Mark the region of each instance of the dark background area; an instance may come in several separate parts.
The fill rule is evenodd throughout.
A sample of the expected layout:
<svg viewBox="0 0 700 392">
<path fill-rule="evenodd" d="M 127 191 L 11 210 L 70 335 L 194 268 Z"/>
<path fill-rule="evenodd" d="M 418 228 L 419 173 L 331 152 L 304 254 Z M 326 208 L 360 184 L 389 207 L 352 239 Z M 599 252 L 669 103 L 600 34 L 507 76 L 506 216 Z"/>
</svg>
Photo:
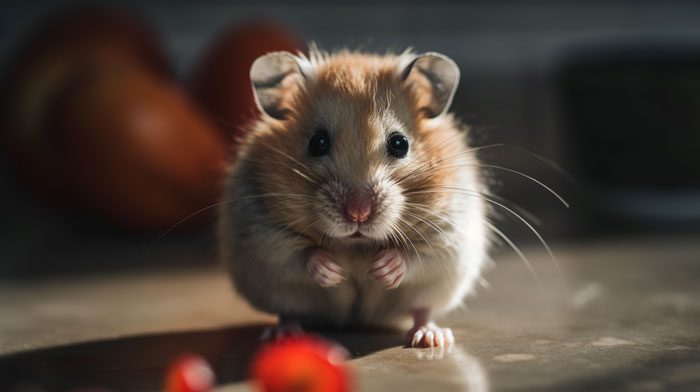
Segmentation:
<svg viewBox="0 0 700 392">
<path fill-rule="evenodd" d="M 328 50 L 346 47 L 371 51 L 402 50 L 409 46 L 418 51 L 437 51 L 452 57 L 462 69 L 462 79 L 452 109 L 472 127 L 476 145 L 506 144 L 482 153 L 485 162 L 522 171 L 555 189 L 572 204 L 568 210 L 539 185 L 511 173 L 492 173 L 495 192 L 537 215 L 541 221 L 538 229 L 550 241 L 577 241 L 592 237 L 666 236 L 674 233 L 695 235 L 700 222 L 700 64 L 700 6 L 690 2 L 584 2 L 569 1 L 501 2 L 480 1 L 419 3 L 312 1 L 292 5 L 272 2 L 90 2 L 89 6 L 124 9 L 143 15 L 159 35 L 179 80 L 183 81 L 216 36 L 231 25 L 263 18 L 285 24 L 302 38 Z M 0 276 L 11 279 L 56 274 L 215 261 L 213 224 L 169 231 L 142 232 L 126 229 L 94 213 L 52 207 L 22 186 L 16 177 L 13 160 L 3 152 L 0 168 L 2 218 L 0 226 Z M 9 2 L 0 5 L 0 66 L 9 64 L 22 40 L 50 15 L 88 4 L 61 1 Z M 498 221 L 507 233 L 523 243 L 537 239 L 515 220 L 505 217 Z"/>
</svg>

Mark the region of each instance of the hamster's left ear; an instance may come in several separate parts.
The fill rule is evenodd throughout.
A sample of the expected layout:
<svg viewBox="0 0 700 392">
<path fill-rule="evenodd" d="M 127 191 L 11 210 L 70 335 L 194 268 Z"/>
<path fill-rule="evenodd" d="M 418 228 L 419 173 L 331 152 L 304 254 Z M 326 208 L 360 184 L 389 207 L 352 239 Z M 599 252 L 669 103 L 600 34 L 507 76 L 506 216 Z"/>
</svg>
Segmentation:
<svg viewBox="0 0 700 392">
<path fill-rule="evenodd" d="M 254 96 L 256 104 L 261 111 L 276 119 L 283 119 L 288 110 L 284 107 L 284 98 L 290 87 L 296 82 L 295 80 L 302 73 L 299 64 L 296 59 L 291 53 L 285 52 L 273 52 L 262 56 L 255 60 L 251 67 L 250 74 Z"/>
<path fill-rule="evenodd" d="M 424 86 L 429 87 L 429 94 L 430 96 L 428 100 L 419 99 L 425 108 L 429 117 L 433 118 L 445 113 L 449 108 L 459 83 L 460 75 L 460 70 L 454 61 L 448 57 L 442 54 L 434 52 L 429 52 L 419 55 L 405 67 L 401 74 L 402 83 L 418 83 L 419 86 Z"/>
</svg>

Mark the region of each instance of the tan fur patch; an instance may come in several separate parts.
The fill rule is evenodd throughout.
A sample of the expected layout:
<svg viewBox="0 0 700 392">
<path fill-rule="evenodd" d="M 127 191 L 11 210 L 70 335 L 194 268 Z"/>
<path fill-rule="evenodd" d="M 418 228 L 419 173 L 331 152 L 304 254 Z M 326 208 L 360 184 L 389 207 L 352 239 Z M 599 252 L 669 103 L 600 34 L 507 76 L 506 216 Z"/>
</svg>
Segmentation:
<svg viewBox="0 0 700 392">
<path fill-rule="evenodd" d="M 244 153 L 261 177 L 255 180 L 262 193 L 281 195 L 277 197 L 266 197 L 265 201 L 277 212 L 276 220 L 301 232 L 305 230 L 311 237 L 320 237 L 321 233 L 310 232 L 315 217 L 309 213 L 313 195 L 321 182 L 335 176 L 345 181 L 360 183 L 367 180 L 366 176 L 386 164 L 386 140 L 389 130 L 385 128 L 394 121 L 401 125 L 411 141 L 412 165 L 392 167 L 392 178 L 408 192 L 425 190 L 425 193 L 412 193 L 407 201 L 431 208 L 440 207 L 450 190 L 440 187 L 454 182 L 460 168 L 450 164 L 461 156 L 467 147 L 464 133 L 451 115 L 447 114 L 434 119 L 427 118 L 424 110 L 431 98 L 430 84 L 420 75 L 401 81 L 401 72 L 411 55 L 376 55 L 345 51 L 334 54 L 314 53 L 309 58 L 314 71 L 308 75 L 300 75 L 285 84 L 283 102 L 290 115 L 282 121 L 264 117 L 257 123 Z M 318 128 L 325 128 L 332 134 L 333 162 L 330 169 L 320 170 L 307 154 L 307 143 Z M 405 217 L 411 224 L 420 224 L 415 219 Z"/>
</svg>

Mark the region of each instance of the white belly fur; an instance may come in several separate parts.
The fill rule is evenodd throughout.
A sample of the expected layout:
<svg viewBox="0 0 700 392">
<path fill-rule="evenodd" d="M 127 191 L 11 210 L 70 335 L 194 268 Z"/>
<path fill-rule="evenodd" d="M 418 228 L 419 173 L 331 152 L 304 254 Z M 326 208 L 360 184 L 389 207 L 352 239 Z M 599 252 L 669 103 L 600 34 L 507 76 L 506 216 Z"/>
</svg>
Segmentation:
<svg viewBox="0 0 700 392">
<path fill-rule="evenodd" d="M 417 244 L 420 260 L 410 246 L 407 252 L 407 276 L 398 288 L 389 291 L 366 275 L 375 250 L 365 249 L 329 249 L 339 263 L 347 272 L 347 279 L 338 286 L 329 288 L 319 287 L 306 273 L 303 260 L 289 261 L 279 259 L 289 252 L 284 236 L 280 236 L 268 253 L 279 257 L 267 257 L 257 260 L 253 257 L 256 244 L 239 239 L 231 225 L 234 214 L 224 212 L 221 229 L 223 255 L 230 268 L 237 291 L 250 301 L 253 306 L 270 313 L 294 315 L 308 322 L 328 323 L 341 326 L 350 325 L 397 326 L 407 320 L 411 310 L 420 307 L 428 307 L 437 315 L 450 311 L 459 305 L 466 295 L 470 293 L 481 272 L 486 252 L 486 239 L 483 205 L 480 199 L 459 197 L 453 202 L 451 220 L 458 225 L 444 232 L 450 241 L 434 233 L 430 236 L 432 249 L 424 244 Z M 246 206 L 237 212 L 255 213 Z M 288 266 L 292 263 L 300 264 L 292 269 Z M 435 253 L 446 254 L 436 257 Z"/>
</svg>

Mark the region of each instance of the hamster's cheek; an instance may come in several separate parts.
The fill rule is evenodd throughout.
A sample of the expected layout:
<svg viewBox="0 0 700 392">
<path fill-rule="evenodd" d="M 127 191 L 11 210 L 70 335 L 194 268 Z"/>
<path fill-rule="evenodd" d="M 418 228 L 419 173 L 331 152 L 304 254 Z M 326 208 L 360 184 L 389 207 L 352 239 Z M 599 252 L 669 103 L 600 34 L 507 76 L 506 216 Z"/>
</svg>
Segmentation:
<svg viewBox="0 0 700 392">
<path fill-rule="evenodd" d="M 314 217 L 314 224 L 317 229 L 326 235 L 333 238 L 348 237 L 357 230 L 356 226 L 351 225 L 344 217 L 341 212 L 341 205 L 346 196 L 344 187 L 338 181 L 330 181 L 319 186 L 313 197 L 314 202 L 311 210 Z"/>
<path fill-rule="evenodd" d="M 342 237 L 346 237 L 352 234 L 357 229 L 348 224 L 340 213 L 334 202 L 326 197 L 319 197 L 317 200 L 313 208 L 314 224 L 317 229 L 326 235 L 333 238 Z"/>
<path fill-rule="evenodd" d="M 406 199 L 400 187 L 395 184 L 380 184 L 377 187 L 377 202 L 375 215 L 370 225 L 363 231 L 366 235 L 375 239 L 382 240 L 391 237 L 395 230 L 395 227 L 401 223 L 403 210 Z"/>
</svg>

